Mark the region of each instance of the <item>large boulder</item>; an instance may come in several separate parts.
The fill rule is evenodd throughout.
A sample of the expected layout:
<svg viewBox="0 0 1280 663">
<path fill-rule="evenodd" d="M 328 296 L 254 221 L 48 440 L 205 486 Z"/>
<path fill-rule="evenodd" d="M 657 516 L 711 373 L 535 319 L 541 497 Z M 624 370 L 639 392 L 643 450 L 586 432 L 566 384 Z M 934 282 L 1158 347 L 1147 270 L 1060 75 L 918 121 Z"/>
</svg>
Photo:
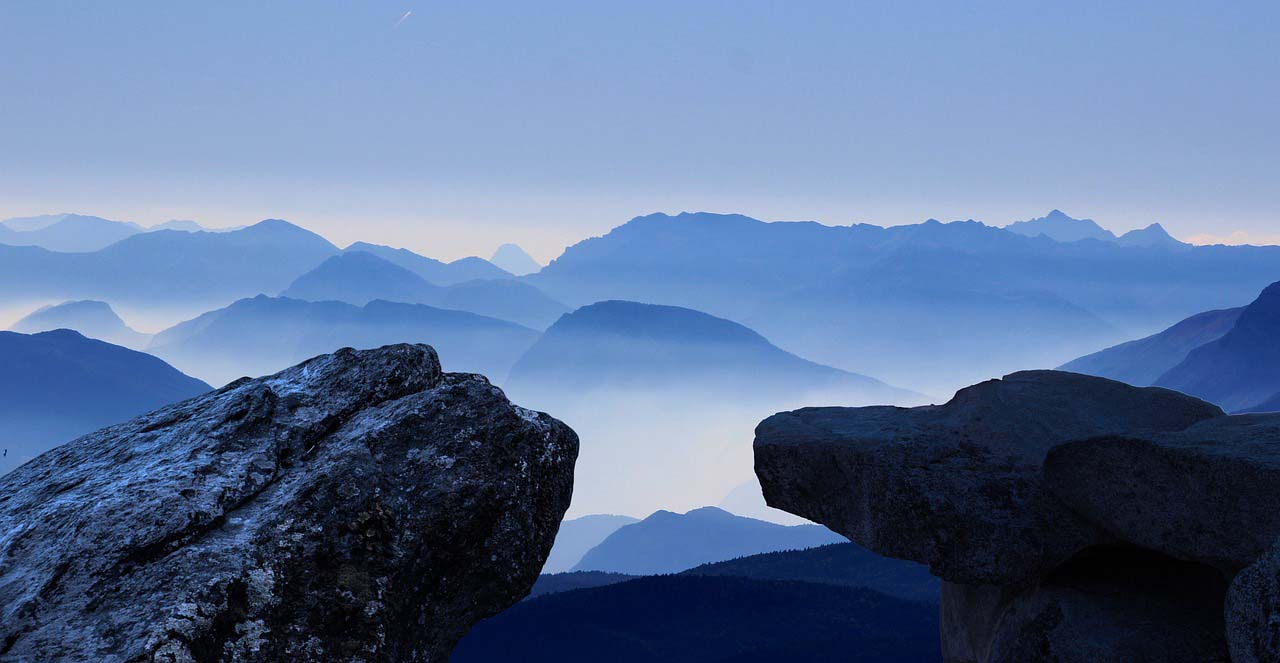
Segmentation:
<svg viewBox="0 0 1280 663">
<path fill-rule="evenodd" d="M 757 470 L 768 504 L 813 519 L 882 554 L 925 562 L 943 579 L 941 632 L 944 658 L 951 663 L 985 663 L 1023 661 L 1280 661 L 1280 501 L 1280 415 L 1227 416 L 1219 408 L 1179 393 L 1065 373 L 1037 371 L 1020 373 L 962 390 L 947 405 L 918 408 L 817 408 L 779 414 L 759 424 L 755 446 Z"/>
<path fill-rule="evenodd" d="M 423 345 L 399 345 L 359 352 L 348 349 L 315 358 L 270 377 L 237 381 L 224 388 L 88 435 L 48 452 L 0 479 L 0 660 L 193 661 L 446 661 L 455 642 L 476 622 L 523 598 L 538 575 L 570 498 L 578 438 L 567 426 L 544 414 L 519 408 L 479 375 L 442 373 L 434 350 Z"/>
<path fill-rule="evenodd" d="M 1110 380 L 1056 371 L 1026 371 L 962 389 L 945 405 L 917 407 L 808 408 L 777 414 L 758 424 L 755 442 L 756 470 L 768 504 L 820 523 L 881 554 L 929 564 L 935 574 L 953 583 L 1007 585 L 1036 581 L 1081 550 L 1110 541 L 1105 531 L 1081 518 L 1047 491 L 1040 469 L 1049 450 L 1065 441 L 1130 431 L 1165 432 L 1182 430 L 1200 421 L 1225 416 L 1217 406 L 1162 388 L 1136 388 Z"/>
</svg>

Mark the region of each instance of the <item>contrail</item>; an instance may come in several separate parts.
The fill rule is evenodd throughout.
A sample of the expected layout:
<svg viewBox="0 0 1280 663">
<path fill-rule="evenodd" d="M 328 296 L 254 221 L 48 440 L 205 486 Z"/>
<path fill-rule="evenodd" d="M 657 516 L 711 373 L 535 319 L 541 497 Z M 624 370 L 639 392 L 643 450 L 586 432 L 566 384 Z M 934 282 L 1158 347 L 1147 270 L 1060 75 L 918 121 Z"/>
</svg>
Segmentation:
<svg viewBox="0 0 1280 663">
<path fill-rule="evenodd" d="M 394 25 L 393 29 L 399 28 L 401 24 L 411 16 L 413 10 L 408 10 L 400 17 Z"/>
</svg>

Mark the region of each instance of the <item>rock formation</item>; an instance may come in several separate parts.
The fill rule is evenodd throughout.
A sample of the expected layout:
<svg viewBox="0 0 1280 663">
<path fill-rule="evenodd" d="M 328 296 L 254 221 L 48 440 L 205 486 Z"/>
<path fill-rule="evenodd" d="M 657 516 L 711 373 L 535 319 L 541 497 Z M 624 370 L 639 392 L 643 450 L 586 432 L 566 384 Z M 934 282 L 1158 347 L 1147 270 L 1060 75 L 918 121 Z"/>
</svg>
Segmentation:
<svg viewBox="0 0 1280 663">
<path fill-rule="evenodd" d="M 1029 371 L 965 388 L 945 405 L 914 408 L 809 408 L 775 415 L 758 425 L 755 445 L 757 473 L 769 504 L 819 522 L 879 553 L 926 563 L 942 580 L 942 643 L 944 658 L 951 663 L 1034 661 L 1280 661 L 1280 553 L 1273 548 L 1280 530 L 1280 415 L 1227 416 L 1217 407 L 1171 390 L 1133 387 L 1105 379 L 1052 371 Z"/>
<path fill-rule="evenodd" d="M 517 407 L 480 375 L 442 373 L 434 349 L 420 345 L 396 345 L 368 351 L 341 350 L 258 380 L 241 379 L 224 388 L 88 435 L 56 448 L 0 479 L 0 660 L 195 661 L 446 661 L 454 644 L 474 623 L 518 601 L 533 585 L 569 501 L 578 438 L 552 417 Z"/>
</svg>

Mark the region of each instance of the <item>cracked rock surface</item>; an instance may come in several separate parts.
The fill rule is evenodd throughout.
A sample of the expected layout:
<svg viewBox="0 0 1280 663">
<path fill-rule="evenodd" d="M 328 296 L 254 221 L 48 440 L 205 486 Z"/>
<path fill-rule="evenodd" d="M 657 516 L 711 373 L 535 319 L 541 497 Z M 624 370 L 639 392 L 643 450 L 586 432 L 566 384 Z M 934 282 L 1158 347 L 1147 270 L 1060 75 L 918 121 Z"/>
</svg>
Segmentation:
<svg viewBox="0 0 1280 663">
<path fill-rule="evenodd" d="M 396 345 L 368 351 L 339 350 L 262 379 L 245 380 L 66 443 L 0 478 L 0 660 L 193 661 L 446 661 L 455 642 L 477 621 L 525 597 L 541 568 L 571 496 L 577 436 L 551 416 L 519 408 L 479 375 L 442 373 L 435 351 L 424 345 Z"/>
</svg>

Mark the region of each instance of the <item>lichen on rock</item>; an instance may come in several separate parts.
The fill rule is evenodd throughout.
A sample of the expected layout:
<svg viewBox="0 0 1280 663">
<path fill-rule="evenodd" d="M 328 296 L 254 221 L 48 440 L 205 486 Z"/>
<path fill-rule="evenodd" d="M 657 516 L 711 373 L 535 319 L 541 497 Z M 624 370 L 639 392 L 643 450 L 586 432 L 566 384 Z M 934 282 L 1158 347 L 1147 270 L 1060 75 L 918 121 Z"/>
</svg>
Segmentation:
<svg viewBox="0 0 1280 663">
<path fill-rule="evenodd" d="M 433 349 L 420 345 L 396 345 L 368 351 L 339 350 L 262 379 L 247 380 L 71 441 L 0 479 L 0 660 L 209 661 L 442 661 L 473 623 L 524 597 L 538 574 L 570 498 L 578 441 L 572 430 L 547 415 L 520 409 L 480 375 L 443 373 Z"/>
</svg>

